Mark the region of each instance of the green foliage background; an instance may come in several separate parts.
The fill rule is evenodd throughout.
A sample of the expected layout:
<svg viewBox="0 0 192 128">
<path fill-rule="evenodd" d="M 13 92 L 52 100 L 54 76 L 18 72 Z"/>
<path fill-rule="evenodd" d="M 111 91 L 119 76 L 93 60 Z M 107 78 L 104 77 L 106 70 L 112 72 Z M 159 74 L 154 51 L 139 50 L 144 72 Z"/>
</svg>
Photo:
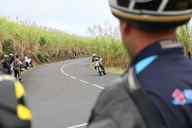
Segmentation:
<svg viewBox="0 0 192 128">
<path fill-rule="evenodd" d="M 57 61 L 78 57 L 89 56 L 96 53 L 104 57 L 107 66 L 116 66 L 125 67 L 128 60 L 128 58 L 125 50 L 120 42 L 120 40 L 114 39 L 108 36 L 97 37 L 95 38 L 90 38 L 80 37 L 75 35 L 71 35 L 60 31 L 51 29 L 38 27 L 38 26 L 21 23 L 17 23 L 6 19 L 7 18 L 0 18 L 0 55 L 11 53 L 11 52 L 22 56 L 27 55 L 32 56 L 36 63 L 41 63 Z"/>
<path fill-rule="evenodd" d="M 14 22 L 6 19 L 7 18 L 0 18 L 0 57 L 4 54 L 14 53 L 22 56 L 27 55 L 32 57 L 36 63 L 44 63 L 58 61 L 66 59 L 71 59 L 71 58 L 88 56 L 93 55 L 91 54 L 96 53 L 104 57 L 105 63 L 108 66 L 126 68 L 129 61 L 129 57 L 128 57 L 127 52 L 123 47 L 121 41 L 110 36 L 109 35 L 105 36 L 98 36 L 94 38 L 90 38 L 80 37 L 75 35 L 71 35 L 57 30 L 50 29 L 27 24 Z M 178 29 L 177 33 L 178 39 L 182 43 L 185 48 L 185 51 L 190 51 L 192 47 L 191 36 L 191 27 L 186 25 Z"/>
</svg>

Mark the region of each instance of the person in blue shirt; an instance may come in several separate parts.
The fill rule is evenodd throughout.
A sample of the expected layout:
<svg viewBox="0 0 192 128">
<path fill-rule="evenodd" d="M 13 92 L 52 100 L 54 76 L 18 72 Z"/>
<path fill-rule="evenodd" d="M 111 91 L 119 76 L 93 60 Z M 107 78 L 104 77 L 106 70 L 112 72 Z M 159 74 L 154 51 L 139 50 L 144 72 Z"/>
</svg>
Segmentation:
<svg viewBox="0 0 192 128">
<path fill-rule="evenodd" d="M 184 56 L 183 48 L 176 38 L 176 28 L 189 22 L 192 15 L 192 0 L 110 0 L 111 13 L 118 18 L 120 23 L 120 30 L 124 46 L 128 49 L 129 54 L 132 60 L 127 73 L 120 78 L 111 86 L 104 89 L 101 93 L 93 109 L 88 122 L 88 128 L 192 128 L 192 62 L 188 58 Z"/>
</svg>

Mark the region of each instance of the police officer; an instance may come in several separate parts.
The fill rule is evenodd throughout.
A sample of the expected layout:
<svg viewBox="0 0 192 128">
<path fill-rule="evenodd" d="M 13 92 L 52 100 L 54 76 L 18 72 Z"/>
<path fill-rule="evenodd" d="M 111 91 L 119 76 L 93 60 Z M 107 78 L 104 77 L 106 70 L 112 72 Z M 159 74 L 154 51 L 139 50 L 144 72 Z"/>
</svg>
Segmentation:
<svg viewBox="0 0 192 128">
<path fill-rule="evenodd" d="M 181 25 L 188 23 L 192 15 L 192 0 L 110 0 L 110 5 L 113 15 L 119 19 L 120 23 L 120 29 L 124 45 L 128 50 L 132 61 L 128 73 L 126 74 L 111 86 L 102 91 L 93 109 L 88 123 L 88 127 L 93 128 L 191 128 L 192 126 L 192 68 L 192 63 L 188 58 L 184 56 L 183 49 L 179 42 L 176 39 L 176 28 Z"/>
</svg>

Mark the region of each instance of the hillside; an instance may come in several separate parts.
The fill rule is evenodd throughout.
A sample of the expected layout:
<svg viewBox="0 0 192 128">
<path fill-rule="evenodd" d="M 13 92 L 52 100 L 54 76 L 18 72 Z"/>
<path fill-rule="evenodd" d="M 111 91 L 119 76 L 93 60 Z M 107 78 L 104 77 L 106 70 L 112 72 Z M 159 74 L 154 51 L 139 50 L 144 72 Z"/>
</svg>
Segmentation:
<svg viewBox="0 0 192 128">
<path fill-rule="evenodd" d="M 9 20 L 5 18 L 0 18 L 0 56 L 2 57 L 3 54 L 15 53 L 21 56 L 27 55 L 32 57 L 37 64 L 45 63 L 49 63 L 66 59 L 76 58 L 80 57 L 89 56 L 96 53 L 104 57 L 105 63 L 108 67 L 115 67 L 126 68 L 129 59 L 126 51 L 121 44 L 120 40 L 112 38 L 111 36 L 98 36 L 94 38 L 85 38 L 74 35 L 71 35 L 61 31 L 46 28 L 33 25 L 26 24 L 19 22 L 14 22 Z M 186 51 L 191 51 L 191 30 L 188 26 L 184 26 L 179 29 L 177 35 L 178 35 L 178 39 L 182 42 L 185 47 Z"/>
<path fill-rule="evenodd" d="M 14 53 L 23 56 L 25 55 L 32 56 L 37 63 L 44 63 L 56 61 L 77 57 L 88 56 L 92 54 L 92 53 L 96 53 L 104 57 L 107 66 L 115 66 L 126 67 L 126 62 L 127 64 L 128 59 L 126 52 L 123 48 L 119 40 L 114 39 L 109 37 L 85 38 L 73 35 L 68 34 L 61 31 L 44 28 L 33 25 L 23 24 L 25 23 L 14 22 L 9 20 L 5 18 L 0 18 L 0 57 L 4 54 Z"/>
</svg>

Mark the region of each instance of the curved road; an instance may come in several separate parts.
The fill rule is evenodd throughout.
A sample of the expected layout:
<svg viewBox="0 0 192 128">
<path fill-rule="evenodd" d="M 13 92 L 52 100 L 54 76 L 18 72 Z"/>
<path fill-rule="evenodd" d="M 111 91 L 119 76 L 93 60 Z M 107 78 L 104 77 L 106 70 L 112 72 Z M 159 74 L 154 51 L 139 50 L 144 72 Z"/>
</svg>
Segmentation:
<svg viewBox="0 0 192 128">
<path fill-rule="evenodd" d="M 90 61 L 87 57 L 83 59 L 69 60 L 64 62 L 45 65 L 39 67 L 29 72 L 25 73 L 23 82 L 27 91 L 27 97 L 29 105 L 32 110 L 33 114 L 33 128 L 76 128 L 80 127 L 83 128 L 90 114 L 91 109 L 93 106 L 97 97 L 101 90 L 108 85 L 110 85 L 109 81 L 114 79 L 118 76 L 107 75 L 103 77 L 99 77 L 96 72 L 91 69 L 89 65 Z"/>
</svg>

